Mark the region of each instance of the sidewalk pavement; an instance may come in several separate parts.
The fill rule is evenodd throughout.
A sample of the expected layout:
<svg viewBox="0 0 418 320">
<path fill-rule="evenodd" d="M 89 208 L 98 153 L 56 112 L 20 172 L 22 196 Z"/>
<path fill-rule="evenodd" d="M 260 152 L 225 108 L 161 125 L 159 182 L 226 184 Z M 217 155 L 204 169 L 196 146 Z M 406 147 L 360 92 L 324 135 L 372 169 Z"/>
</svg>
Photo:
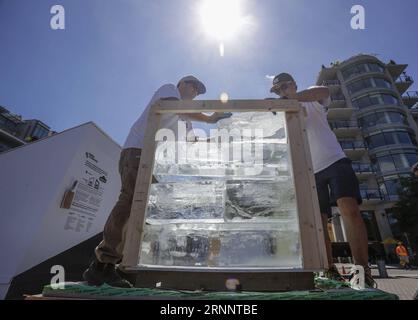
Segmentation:
<svg viewBox="0 0 418 320">
<path fill-rule="evenodd" d="M 378 289 L 391 293 L 398 295 L 401 300 L 412 300 L 418 291 L 418 269 L 408 270 L 400 269 L 399 266 L 387 266 L 387 271 L 389 278 L 379 278 L 379 274 L 376 265 L 372 265 L 372 274 L 374 278 L 378 285 Z"/>
</svg>

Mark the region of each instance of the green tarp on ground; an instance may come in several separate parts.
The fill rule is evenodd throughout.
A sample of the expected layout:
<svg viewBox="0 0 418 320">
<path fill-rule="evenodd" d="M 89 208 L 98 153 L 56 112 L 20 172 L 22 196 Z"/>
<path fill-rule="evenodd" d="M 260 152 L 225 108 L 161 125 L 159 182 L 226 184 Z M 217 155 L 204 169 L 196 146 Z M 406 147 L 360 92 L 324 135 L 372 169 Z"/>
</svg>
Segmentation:
<svg viewBox="0 0 418 320">
<path fill-rule="evenodd" d="M 376 289 L 354 290 L 346 283 L 316 277 L 315 282 L 317 290 L 309 291 L 275 292 L 213 292 L 191 291 L 178 291 L 158 289 L 142 288 L 134 288 L 130 289 L 116 288 L 105 285 L 98 287 L 87 286 L 83 283 L 65 283 L 64 288 L 58 289 L 53 289 L 50 284 L 44 287 L 43 292 L 43 297 L 61 297 L 87 299 L 185 299 L 208 300 L 397 300 L 399 299 L 396 295 L 387 293 Z"/>
</svg>

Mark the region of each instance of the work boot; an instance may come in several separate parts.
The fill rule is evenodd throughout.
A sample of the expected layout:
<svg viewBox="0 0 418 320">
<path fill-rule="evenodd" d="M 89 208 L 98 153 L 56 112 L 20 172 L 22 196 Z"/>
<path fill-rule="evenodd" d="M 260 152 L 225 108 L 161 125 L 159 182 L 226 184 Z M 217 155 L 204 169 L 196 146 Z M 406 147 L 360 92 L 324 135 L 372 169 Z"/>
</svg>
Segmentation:
<svg viewBox="0 0 418 320">
<path fill-rule="evenodd" d="M 83 280 L 87 281 L 88 285 L 95 286 L 100 286 L 104 284 L 114 287 L 129 288 L 133 287 L 130 282 L 124 279 L 117 273 L 115 265 L 110 263 L 101 263 L 95 258 L 91 263 L 89 267 L 83 274 Z"/>
<path fill-rule="evenodd" d="M 340 281 L 340 282 L 344 282 L 346 281 L 344 277 L 340 274 L 337 267 L 333 264 L 332 264 L 329 269 L 324 272 L 325 277 L 331 280 Z"/>
</svg>

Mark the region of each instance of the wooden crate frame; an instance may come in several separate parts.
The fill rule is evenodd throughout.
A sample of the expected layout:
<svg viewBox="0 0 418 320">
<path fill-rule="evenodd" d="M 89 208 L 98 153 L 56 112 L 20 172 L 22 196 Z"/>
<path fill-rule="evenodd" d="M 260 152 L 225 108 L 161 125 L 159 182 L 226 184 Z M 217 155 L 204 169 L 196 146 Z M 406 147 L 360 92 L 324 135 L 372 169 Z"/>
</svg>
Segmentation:
<svg viewBox="0 0 418 320">
<path fill-rule="evenodd" d="M 231 100 L 225 103 L 217 100 L 195 101 L 164 101 L 160 100 L 150 108 L 144 143 L 135 188 L 131 210 L 126 232 L 123 260 L 119 266 L 121 270 L 128 273 L 138 272 L 142 269 L 138 266 L 139 258 L 139 253 L 143 236 L 149 193 L 153 170 L 156 146 L 155 135 L 159 128 L 161 114 L 179 114 L 209 112 L 284 112 L 285 116 L 292 164 L 300 233 L 302 256 L 302 270 L 288 269 L 266 269 L 267 272 L 283 272 L 288 274 L 297 271 L 308 272 L 321 271 L 328 267 L 325 245 L 323 225 L 321 219 L 311 158 L 304 121 L 306 110 L 295 100 Z M 220 271 L 215 268 L 208 268 L 208 272 L 213 271 Z"/>
</svg>

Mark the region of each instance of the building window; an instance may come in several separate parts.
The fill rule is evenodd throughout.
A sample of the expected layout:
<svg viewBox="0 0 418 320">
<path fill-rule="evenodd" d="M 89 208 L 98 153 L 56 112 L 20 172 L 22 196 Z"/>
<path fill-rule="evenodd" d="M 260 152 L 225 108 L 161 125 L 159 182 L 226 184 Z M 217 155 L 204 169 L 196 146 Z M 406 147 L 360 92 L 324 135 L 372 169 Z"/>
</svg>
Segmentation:
<svg viewBox="0 0 418 320">
<path fill-rule="evenodd" d="M 364 90 L 362 89 L 369 87 L 364 83 L 367 81 L 363 80 L 361 80 L 347 86 L 347 88 L 350 94 L 353 94 L 359 91 Z"/>
<path fill-rule="evenodd" d="M 378 157 L 378 163 L 379 171 L 382 172 L 386 172 L 395 171 L 396 169 L 395 165 L 393 161 L 392 156 L 389 155 L 387 156 Z"/>
<path fill-rule="evenodd" d="M 410 177 L 410 175 L 408 174 L 404 174 L 400 175 L 392 175 L 379 178 L 378 177 L 377 181 L 381 192 L 387 200 L 388 199 L 396 200 L 399 194 L 400 182 L 400 178 L 405 177 Z"/>
<path fill-rule="evenodd" d="M 12 134 L 15 134 L 17 130 L 17 124 L 10 120 L 6 118 L 1 115 L 0 116 L 0 128 L 1 128 L 8 132 Z"/>
<path fill-rule="evenodd" d="M 384 68 L 380 65 L 376 63 L 368 63 L 367 65 L 368 69 L 372 72 L 378 72 L 382 73 L 384 72 Z"/>
<path fill-rule="evenodd" d="M 44 127 L 39 124 L 38 123 L 32 132 L 31 136 L 40 139 L 47 136 L 49 132 L 49 130 L 48 129 Z"/>
<path fill-rule="evenodd" d="M 392 84 L 388 81 L 382 78 L 373 78 L 372 80 L 374 83 L 374 87 L 379 88 L 385 88 L 392 89 Z"/>
<path fill-rule="evenodd" d="M 407 121 L 406 116 L 401 113 L 397 112 L 394 112 L 390 111 L 392 112 L 387 112 L 388 116 L 389 114 L 390 123 L 394 123 L 407 124 Z"/>
<path fill-rule="evenodd" d="M 359 123 L 362 128 L 366 128 L 373 127 L 377 125 L 377 114 L 370 114 L 363 117 L 359 118 Z"/>
<path fill-rule="evenodd" d="M 418 163 L 418 153 L 414 152 L 410 152 L 402 151 L 395 152 L 389 151 L 391 152 L 385 152 L 379 153 L 370 157 L 372 163 L 375 167 L 379 173 L 385 173 L 392 172 L 398 170 L 409 170 L 414 164 Z"/>
<path fill-rule="evenodd" d="M 343 76 L 345 80 L 347 80 L 357 75 L 363 74 L 369 72 L 375 72 L 384 73 L 384 69 L 380 64 L 374 63 L 361 63 L 356 65 L 347 68 L 342 71 Z"/>
<path fill-rule="evenodd" d="M 378 148 L 383 146 L 400 144 L 409 145 L 417 145 L 416 138 L 406 131 L 393 131 L 391 132 L 382 132 L 366 137 L 365 140 L 367 144 L 370 149 Z"/>
<path fill-rule="evenodd" d="M 412 168 L 412 166 L 418 163 L 418 154 L 416 153 L 409 153 L 405 154 L 405 155 L 409 168 Z"/>
<path fill-rule="evenodd" d="M 342 71 L 343 76 L 345 80 L 346 80 L 354 76 L 362 74 L 368 72 L 368 71 L 365 64 L 359 64 L 361 65 L 356 65 Z"/>
<path fill-rule="evenodd" d="M 395 180 L 389 180 L 385 181 L 386 189 L 389 195 L 392 196 L 398 195 L 398 190 L 400 186 L 399 184 L 399 180 L 397 179 Z"/>
<path fill-rule="evenodd" d="M 353 106 L 358 109 L 362 109 L 373 106 L 384 105 L 400 105 L 400 103 L 398 99 L 394 96 L 389 94 L 383 94 L 380 93 L 376 94 L 369 94 L 352 100 Z"/>
<path fill-rule="evenodd" d="M 392 86 L 390 82 L 382 78 L 369 78 L 365 79 L 362 79 L 348 85 L 347 87 L 350 94 L 354 94 L 362 90 L 372 88 L 392 88 Z"/>
<path fill-rule="evenodd" d="M 408 125 L 407 121 L 406 116 L 401 113 L 397 112 L 390 111 L 388 112 L 375 112 L 371 114 L 369 114 L 363 117 L 359 118 L 359 122 L 362 128 L 370 128 L 378 125 L 387 124 L 403 124 Z"/>
<path fill-rule="evenodd" d="M 359 140 L 342 140 L 341 139 L 340 144 L 343 149 L 354 150 L 359 149 L 363 149 L 366 147 L 363 141 Z"/>
<path fill-rule="evenodd" d="M 383 134 L 376 134 L 378 135 L 371 136 L 367 138 L 366 139 L 366 143 L 368 144 L 369 148 L 376 148 L 387 145 Z"/>
<path fill-rule="evenodd" d="M 413 144 L 411 136 L 406 132 L 397 132 L 396 135 L 397 140 L 396 138 L 394 142 L 394 143 L 409 144 Z"/>
</svg>

